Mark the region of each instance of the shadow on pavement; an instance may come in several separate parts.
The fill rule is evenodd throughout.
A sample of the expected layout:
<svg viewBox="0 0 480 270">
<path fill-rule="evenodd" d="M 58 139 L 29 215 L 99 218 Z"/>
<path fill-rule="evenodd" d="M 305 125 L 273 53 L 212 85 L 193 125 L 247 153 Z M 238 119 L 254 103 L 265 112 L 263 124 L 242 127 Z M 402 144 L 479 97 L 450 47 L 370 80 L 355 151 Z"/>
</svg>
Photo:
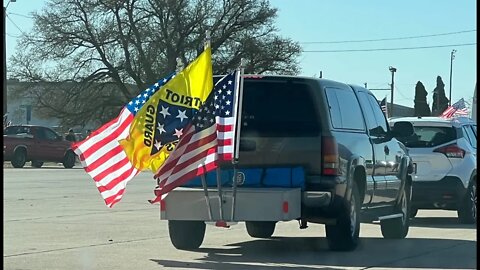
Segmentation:
<svg viewBox="0 0 480 270">
<path fill-rule="evenodd" d="M 442 228 L 446 229 L 450 228 L 455 229 L 475 229 L 477 228 L 476 224 L 463 224 L 459 222 L 458 218 L 454 217 L 415 217 L 410 220 L 410 226 L 413 227 L 419 227 L 438 228 Z"/>
<path fill-rule="evenodd" d="M 266 270 L 283 268 L 284 269 L 336 269 L 343 267 L 357 267 L 368 268 L 372 267 L 415 268 L 458 269 L 476 269 L 476 241 L 437 239 L 407 238 L 405 239 L 393 240 L 378 238 L 362 238 L 357 250 L 350 252 L 333 252 L 328 249 L 326 238 L 310 237 L 298 237 L 294 238 L 276 237 L 265 240 L 256 240 L 231 244 L 218 248 L 200 248 L 191 252 L 205 253 L 205 256 L 192 262 L 157 259 L 150 259 L 163 267 L 180 268 L 211 269 L 257 269 Z M 458 255 L 466 258 L 454 258 L 455 254 L 448 258 L 431 259 L 437 254 L 444 252 L 448 253 L 453 250 L 460 250 Z"/>
</svg>

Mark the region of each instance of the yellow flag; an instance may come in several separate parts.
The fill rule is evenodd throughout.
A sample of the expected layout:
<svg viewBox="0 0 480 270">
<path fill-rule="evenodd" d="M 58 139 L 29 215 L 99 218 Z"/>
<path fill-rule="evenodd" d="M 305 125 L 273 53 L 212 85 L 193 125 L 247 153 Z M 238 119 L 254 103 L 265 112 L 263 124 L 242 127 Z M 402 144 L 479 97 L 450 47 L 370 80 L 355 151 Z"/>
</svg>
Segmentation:
<svg viewBox="0 0 480 270">
<path fill-rule="evenodd" d="M 211 59 L 211 48 L 207 47 L 202 54 L 158 90 L 141 108 L 135 116 L 130 128 L 130 135 L 125 139 L 120 141 L 120 145 L 122 146 L 130 161 L 136 169 L 140 170 L 149 169 L 155 172 L 159 169 L 175 146 L 176 143 L 182 134 L 184 128 L 190 121 L 193 114 L 207 98 L 213 87 L 213 79 Z"/>
</svg>

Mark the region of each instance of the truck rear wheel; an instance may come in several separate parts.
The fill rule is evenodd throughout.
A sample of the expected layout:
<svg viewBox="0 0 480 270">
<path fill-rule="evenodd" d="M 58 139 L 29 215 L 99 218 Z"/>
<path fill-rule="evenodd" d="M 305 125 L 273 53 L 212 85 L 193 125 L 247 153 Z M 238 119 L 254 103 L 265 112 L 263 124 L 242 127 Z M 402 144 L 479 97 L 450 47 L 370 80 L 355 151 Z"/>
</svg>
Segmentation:
<svg viewBox="0 0 480 270">
<path fill-rule="evenodd" d="M 418 213 L 418 209 L 416 208 L 411 208 L 410 211 L 410 218 L 412 218 L 416 217 L 417 213 Z"/>
<path fill-rule="evenodd" d="M 381 231 L 384 238 L 391 239 L 401 239 L 405 238 L 408 233 L 409 229 L 410 212 L 411 196 L 410 198 L 411 190 L 411 185 L 406 185 L 402 193 L 402 196 L 400 201 L 396 207 L 396 209 L 402 213 L 402 218 L 396 218 L 381 220 L 380 224 L 381 226 Z"/>
<path fill-rule="evenodd" d="M 26 155 L 25 150 L 21 149 L 17 149 L 19 150 L 16 150 L 14 155 L 11 161 L 12 166 L 15 168 L 23 168 L 26 162 Z"/>
<path fill-rule="evenodd" d="M 275 229 L 276 223 L 275 221 L 245 221 L 247 232 L 251 237 L 258 238 L 270 238 L 273 234 Z"/>
<path fill-rule="evenodd" d="M 44 162 L 36 160 L 33 160 L 31 163 L 32 167 L 39 168 L 41 168 L 43 166 Z"/>
<path fill-rule="evenodd" d="M 360 223 L 360 216 L 359 212 L 360 206 L 360 198 L 358 189 L 356 183 L 353 181 L 351 200 L 345 199 L 344 200 L 341 207 L 341 212 L 338 217 L 335 225 L 325 225 L 328 244 L 330 249 L 336 251 L 349 251 L 354 250 L 357 246 L 359 241 Z"/>
<path fill-rule="evenodd" d="M 169 220 L 168 223 L 169 233 L 170 239 L 174 247 L 178 249 L 185 250 L 189 250 L 199 248 L 203 241 L 205 233 L 206 226 L 203 221 L 189 221 Z"/>
<path fill-rule="evenodd" d="M 68 151 L 65 155 L 64 159 L 63 164 L 65 168 L 73 168 L 75 164 L 76 158 L 76 156 L 74 152 L 72 151 Z"/>
</svg>

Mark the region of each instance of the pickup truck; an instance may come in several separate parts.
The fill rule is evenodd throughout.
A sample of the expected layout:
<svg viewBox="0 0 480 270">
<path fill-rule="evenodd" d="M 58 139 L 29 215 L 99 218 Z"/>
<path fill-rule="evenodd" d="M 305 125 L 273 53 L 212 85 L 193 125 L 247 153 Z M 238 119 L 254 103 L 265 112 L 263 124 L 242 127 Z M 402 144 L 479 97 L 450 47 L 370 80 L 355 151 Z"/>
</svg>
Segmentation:
<svg viewBox="0 0 480 270">
<path fill-rule="evenodd" d="M 309 223 L 325 224 L 327 241 L 330 249 L 340 251 L 355 250 L 359 241 L 360 223 L 379 221 L 383 238 L 401 239 L 408 235 L 412 187 L 412 162 L 404 145 L 395 138 L 413 134 L 413 126 L 407 122 L 400 123 L 390 128 L 375 96 L 366 88 L 325 79 L 297 76 L 243 75 L 243 96 L 238 164 L 232 165 L 223 165 L 220 170 L 208 173 L 204 178 L 197 178 L 165 195 L 160 202 L 160 219 L 168 220 L 171 243 L 178 249 L 197 249 L 203 241 L 206 223 L 222 227 L 228 227 L 239 222 L 245 222 L 248 235 L 257 238 L 268 238 L 272 236 L 277 222 L 298 220 L 300 229 L 306 229 Z"/>
<path fill-rule="evenodd" d="M 33 167 L 40 168 L 46 162 L 61 162 L 65 168 L 70 168 L 74 167 L 76 159 L 76 155 L 71 149 L 71 142 L 64 140 L 64 138 L 51 129 L 46 127 L 33 125 L 13 125 L 5 128 L 3 138 L 3 149 L 4 161 L 11 161 L 12 166 L 16 168 L 23 168 L 27 161 L 31 161 Z"/>
</svg>

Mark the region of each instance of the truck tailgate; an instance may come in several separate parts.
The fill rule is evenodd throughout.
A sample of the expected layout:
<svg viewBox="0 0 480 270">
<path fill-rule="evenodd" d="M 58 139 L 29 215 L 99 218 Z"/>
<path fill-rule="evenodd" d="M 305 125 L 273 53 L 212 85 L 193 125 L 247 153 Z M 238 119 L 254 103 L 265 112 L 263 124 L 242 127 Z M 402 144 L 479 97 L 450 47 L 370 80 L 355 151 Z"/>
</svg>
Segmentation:
<svg viewBox="0 0 480 270">
<path fill-rule="evenodd" d="M 232 188 L 222 188 L 223 206 L 224 221 L 286 221 L 296 219 L 301 216 L 301 188 L 237 188 L 235 206 L 235 216 L 234 220 L 231 219 L 232 211 Z M 166 195 L 160 203 L 160 208 L 161 212 L 160 217 L 163 220 L 194 220 L 211 221 L 222 220 L 220 214 L 218 193 L 216 188 L 208 188 L 209 199 L 212 210 L 212 220 L 210 218 L 203 188 L 177 188 Z"/>
</svg>

